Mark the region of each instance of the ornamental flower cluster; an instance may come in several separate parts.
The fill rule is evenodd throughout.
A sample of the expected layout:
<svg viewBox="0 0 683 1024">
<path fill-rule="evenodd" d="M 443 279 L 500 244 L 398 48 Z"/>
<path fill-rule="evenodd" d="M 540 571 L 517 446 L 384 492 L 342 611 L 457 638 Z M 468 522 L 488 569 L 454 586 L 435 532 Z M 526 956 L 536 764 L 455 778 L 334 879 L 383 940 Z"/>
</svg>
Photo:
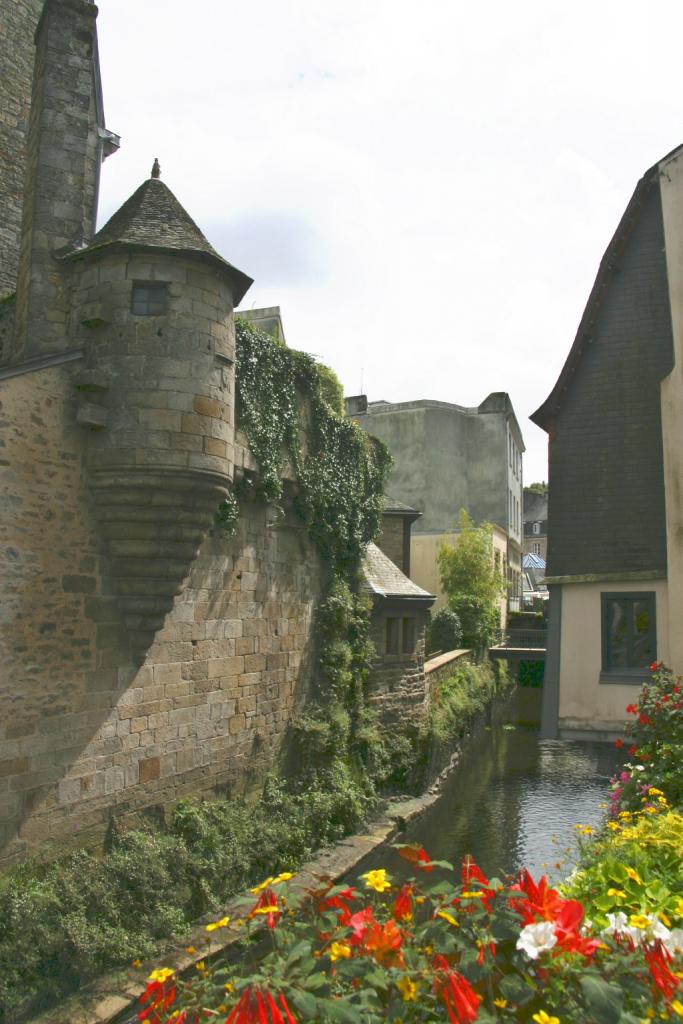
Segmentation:
<svg viewBox="0 0 683 1024">
<path fill-rule="evenodd" d="M 396 846 L 403 868 L 400 877 L 381 866 L 363 873 L 355 884 L 336 885 L 324 877 L 307 889 L 288 874 L 270 878 L 252 890 L 242 917 L 233 923 L 225 917 L 206 927 L 210 931 L 221 929 L 234 940 L 227 960 L 210 965 L 201 960 L 187 976 L 178 977 L 167 967 L 151 973 L 138 1019 L 155 1024 L 198 1024 L 212 1019 L 225 1024 L 262 1024 L 412 1022 L 445 1021 L 455 1024 L 532 1021 L 536 1024 L 574 1024 L 683 1018 L 681 929 L 683 925 L 683 898 L 668 926 L 657 915 L 609 914 L 598 925 L 587 920 L 584 903 L 523 871 L 513 880 L 488 879 L 472 860 L 466 857 L 457 873 L 448 862 L 432 861 L 420 846 Z"/>
<path fill-rule="evenodd" d="M 629 718 L 624 737 L 617 739 L 616 745 L 629 759 L 612 782 L 610 813 L 615 818 L 624 810 L 633 812 L 640 810 L 643 804 L 649 803 L 654 814 L 657 804 L 647 800 L 649 786 L 654 788 L 654 793 L 665 799 L 672 807 L 683 808 L 683 681 L 660 662 L 651 664 L 651 681 L 642 687 L 637 701 L 629 704 L 625 710 Z"/>
</svg>

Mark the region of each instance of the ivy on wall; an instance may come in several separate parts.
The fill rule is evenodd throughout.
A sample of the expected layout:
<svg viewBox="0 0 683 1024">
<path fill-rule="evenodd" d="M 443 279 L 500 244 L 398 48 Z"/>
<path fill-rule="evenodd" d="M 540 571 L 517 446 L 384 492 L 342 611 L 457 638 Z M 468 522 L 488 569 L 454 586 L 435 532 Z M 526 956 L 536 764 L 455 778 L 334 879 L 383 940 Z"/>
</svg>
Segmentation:
<svg viewBox="0 0 683 1024">
<path fill-rule="evenodd" d="M 366 545 L 377 535 L 381 522 L 384 485 L 391 461 L 387 448 L 344 416 L 342 388 L 333 372 L 306 353 L 292 350 L 239 316 L 236 320 L 236 422 L 245 433 L 260 470 L 253 486 L 258 499 L 278 504 L 282 498 L 282 477 L 288 462 L 296 479 L 294 505 L 329 571 L 329 587 L 316 615 L 317 674 L 307 708 L 293 723 L 297 765 L 302 783 L 323 770 L 371 784 L 371 719 L 365 707 L 364 694 L 374 649 L 369 637 L 370 602 L 359 592 L 360 564 Z M 235 505 L 224 509 L 225 521 L 234 522 Z"/>
</svg>

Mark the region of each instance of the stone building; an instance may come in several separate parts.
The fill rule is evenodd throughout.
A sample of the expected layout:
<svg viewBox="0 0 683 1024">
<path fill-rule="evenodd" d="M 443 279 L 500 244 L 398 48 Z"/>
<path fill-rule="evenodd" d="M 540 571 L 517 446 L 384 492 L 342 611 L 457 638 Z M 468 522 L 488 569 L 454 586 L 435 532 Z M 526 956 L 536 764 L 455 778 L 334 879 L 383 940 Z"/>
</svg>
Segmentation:
<svg viewBox="0 0 683 1024">
<path fill-rule="evenodd" d="M 438 580 L 435 558 L 438 541 L 457 531 L 459 510 L 464 507 L 476 522 L 489 521 L 504 535 L 504 569 L 509 585 L 508 608 L 519 610 L 521 595 L 522 508 L 522 455 L 525 449 L 522 435 L 507 393 L 492 393 L 477 407 L 465 407 L 445 402 L 426 400 L 398 403 L 379 401 L 368 403 L 365 395 L 347 398 L 347 412 L 360 426 L 386 443 L 395 461 L 388 486 L 393 496 L 423 513 L 414 526 L 411 543 L 413 579 L 427 590 L 436 593 L 434 580 Z"/>
<path fill-rule="evenodd" d="M 17 77 L 0 81 L 1 138 L 25 173 L 23 197 L 12 179 L 2 179 L 12 194 L 2 223 L 3 283 L 12 291 L 0 307 L 0 863 L 8 863 L 37 847 L 58 847 L 102 835 L 112 813 L 128 816 L 169 805 L 183 795 L 239 789 L 255 784 L 277 757 L 293 710 L 305 699 L 314 655 L 311 623 L 328 573 L 285 496 L 284 518 L 262 502 L 244 500 L 235 537 L 227 538 L 214 528 L 215 512 L 236 478 L 258 468 L 245 438 L 234 428 L 234 310 L 252 281 L 218 254 L 159 176 L 159 166 L 100 231 L 95 233 L 100 164 L 119 140 L 105 128 L 97 54 L 96 9 L 88 0 L 47 0 L 39 20 L 39 4 L 1 0 L 3 27 L 14 39 Z M 28 134 L 28 60 L 36 24 L 35 68 Z M 263 315 L 281 328 L 278 310 Z"/>
<path fill-rule="evenodd" d="M 523 553 L 535 555 L 545 561 L 547 557 L 548 531 L 548 495 L 525 488 L 523 494 Z"/>
<path fill-rule="evenodd" d="M 547 578 L 551 597 L 544 693 L 544 729 L 547 735 L 588 737 L 617 735 L 623 727 L 626 709 L 654 661 L 662 660 L 683 673 L 683 445 L 683 146 L 653 165 L 641 178 L 604 255 L 569 355 L 551 394 L 531 418 L 549 434 L 549 532 Z"/>
</svg>

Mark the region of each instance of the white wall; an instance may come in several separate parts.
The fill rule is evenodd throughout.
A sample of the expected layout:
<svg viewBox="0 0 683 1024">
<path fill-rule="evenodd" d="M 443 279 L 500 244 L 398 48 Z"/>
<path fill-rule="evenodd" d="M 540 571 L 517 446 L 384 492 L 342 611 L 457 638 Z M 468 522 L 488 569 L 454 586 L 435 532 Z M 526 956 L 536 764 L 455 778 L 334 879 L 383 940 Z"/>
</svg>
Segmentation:
<svg viewBox="0 0 683 1024">
<path fill-rule="evenodd" d="M 640 685 L 599 682 L 602 662 L 601 594 L 608 592 L 629 592 L 654 591 L 656 595 L 657 659 L 669 662 L 669 627 L 667 581 L 659 579 L 630 582 L 565 584 L 562 588 L 562 608 L 559 725 L 561 735 L 576 732 L 605 732 L 611 735 L 619 734 L 627 716 L 624 708 L 638 696 Z"/>
</svg>

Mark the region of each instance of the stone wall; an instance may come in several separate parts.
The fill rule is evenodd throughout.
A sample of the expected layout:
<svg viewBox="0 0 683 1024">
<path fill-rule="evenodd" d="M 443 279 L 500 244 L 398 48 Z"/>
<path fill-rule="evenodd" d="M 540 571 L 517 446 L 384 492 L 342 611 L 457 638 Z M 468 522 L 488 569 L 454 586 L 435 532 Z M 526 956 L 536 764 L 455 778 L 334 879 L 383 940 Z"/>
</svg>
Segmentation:
<svg viewBox="0 0 683 1024">
<path fill-rule="evenodd" d="M 28 127 L 34 59 L 33 37 L 44 0 L 0 0 L 0 51 L 2 55 L 2 68 L 0 72 L 0 207 L 2 214 L 0 225 L 0 297 L 15 290 L 19 255 Z"/>
<path fill-rule="evenodd" d="M 387 606 L 381 609 L 376 608 L 372 615 L 370 635 L 377 653 L 372 668 L 369 693 L 370 704 L 377 710 L 384 724 L 389 724 L 395 720 L 404 718 L 424 708 L 427 694 L 424 671 L 426 612 L 405 610 L 406 608 Z M 388 616 L 399 617 L 414 617 L 416 642 L 413 653 L 386 654 L 386 621 Z"/>
<path fill-rule="evenodd" d="M 236 536 L 228 539 L 213 530 L 205 537 L 151 645 L 142 653 L 133 650 L 111 579 L 110 564 L 85 477 L 86 428 L 77 424 L 79 364 L 72 368 L 56 367 L 0 381 L 0 837 L 0 864 L 41 848 L 42 852 L 101 837 L 112 812 L 127 817 L 151 807 L 168 806 L 184 795 L 248 786 L 276 759 L 292 709 L 304 696 L 312 658 L 311 622 L 324 575 L 315 551 L 294 517 L 271 525 L 268 506 L 245 503 Z"/>
</svg>

